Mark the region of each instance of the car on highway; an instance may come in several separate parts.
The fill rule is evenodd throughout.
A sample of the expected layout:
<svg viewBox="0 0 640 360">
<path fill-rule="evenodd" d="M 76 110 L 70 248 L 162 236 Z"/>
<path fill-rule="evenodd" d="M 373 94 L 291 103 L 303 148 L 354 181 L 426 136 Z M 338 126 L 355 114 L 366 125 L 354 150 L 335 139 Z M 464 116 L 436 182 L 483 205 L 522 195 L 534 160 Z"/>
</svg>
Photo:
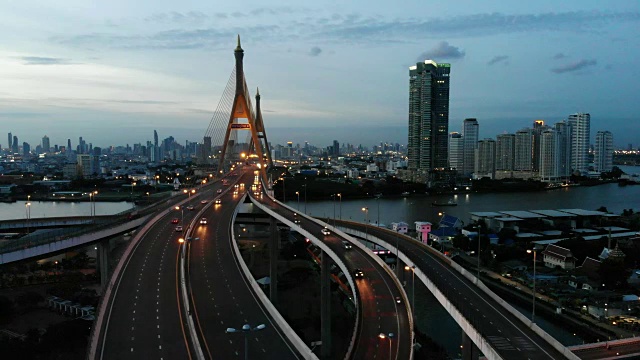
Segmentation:
<svg viewBox="0 0 640 360">
<path fill-rule="evenodd" d="M 364 278 L 364 273 L 361 269 L 357 268 L 353 271 L 354 278 Z"/>
<path fill-rule="evenodd" d="M 395 298 L 395 302 L 398 304 L 401 304 L 402 302 L 402 300 L 400 296 L 396 296 Z"/>
<path fill-rule="evenodd" d="M 234 191 L 233 194 L 235 196 L 239 195 L 238 194 L 238 191 Z"/>
<path fill-rule="evenodd" d="M 201 200 L 201 204 L 207 204 L 208 202 L 208 200 Z"/>
<path fill-rule="evenodd" d="M 218 194 L 222 193 L 222 189 L 219 189 L 216 191 L 217 193 Z"/>
<path fill-rule="evenodd" d="M 216 199 L 215 202 L 215 204 L 219 205 L 220 203 L 221 205 L 221 199 Z"/>
<path fill-rule="evenodd" d="M 207 223 L 207 218 L 204 217 L 200 219 L 199 223 L 202 225 L 206 225 Z"/>
<path fill-rule="evenodd" d="M 352 245 L 351 243 L 347 241 L 343 241 L 343 245 L 345 250 L 349 250 L 352 249 Z"/>
<path fill-rule="evenodd" d="M 171 221 L 171 223 L 175 224 L 179 223 L 179 219 L 177 218 L 173 218 Z"/>
<path fill-rule="evenodd" d="M 240 185 L 236 184 L 235 183 L 234 188 L 238 188 L 239 186 Z"/>
<path fill-rule="evenodd" d="M 323 228 L 321 231 L 322 234 L 326 236 L 329 235 L 330 235 L 330 231 L 326 228 Z"/>
<path fill-rule="evenodd" d="M 183 227 L 179 225 L 180 226 L 176 226 L 175 229 L 176 232 L 181 232 L 183 231 Z"/>
<path fill-rule="evenodd" d="M 190 205 L 185 208 L 188 210 L 193 210 L 196 208 L 192 205 Z"/>
</svg>

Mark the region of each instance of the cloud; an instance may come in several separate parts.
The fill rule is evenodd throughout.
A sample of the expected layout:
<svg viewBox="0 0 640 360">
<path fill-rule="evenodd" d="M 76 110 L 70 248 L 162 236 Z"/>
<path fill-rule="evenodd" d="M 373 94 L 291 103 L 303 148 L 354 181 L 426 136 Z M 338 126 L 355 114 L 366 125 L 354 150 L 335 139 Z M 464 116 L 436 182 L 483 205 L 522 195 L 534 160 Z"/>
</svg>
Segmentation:
<svg viewBox="0 0 640 360">
<path fill-rule="evenodd" d="M 509 56 L 505 55 L 500 55 L 496 56 L 489 61 L 488 60 L 487 65 L 493 65 L 497 63 L 503 62 L 508 64 L 508 62 Z"/>
<path fill-rule="evenodd" d="M 568 57 L 563 53 L 558 53 L 554 55 L 553 58 L 554 59 L 559 60 L 557 59 L 562 59 Z"/>
<path fill-rule="evenodd" d="M 319 47 L 315 46 L 311 48 L 309 52 L 309 55 L 314 57 L 318 56 L 322 53 L 322 49 Z"/>
<path fill-rule="evenodd" d="M 582 60 L 575 62 L 567 64 L 551 69 L 551 71 L 558 74 L 577 71 L 591 66 L 595 66 L 598 62 L 594 59 L 582 59 Z"/>
<path fill-rule="evenodd" d="M 47 57 L 27 56 L 22 57 L 17 57 L 22 60 L 24 65 L 67 65 L 72 63 L 68 59 L 58 58 Z"/>
<path fill-rule="evenodd" d="M 428 59 L 440 60 L 443 59 L 460 59 L 465 56 L 465 52 L 459 48 L 451 45 L 446 41 L 442 41 L 436 45 L 436 46 L 420 55 L 417 60 L 419 62 Z"/>
</svg>

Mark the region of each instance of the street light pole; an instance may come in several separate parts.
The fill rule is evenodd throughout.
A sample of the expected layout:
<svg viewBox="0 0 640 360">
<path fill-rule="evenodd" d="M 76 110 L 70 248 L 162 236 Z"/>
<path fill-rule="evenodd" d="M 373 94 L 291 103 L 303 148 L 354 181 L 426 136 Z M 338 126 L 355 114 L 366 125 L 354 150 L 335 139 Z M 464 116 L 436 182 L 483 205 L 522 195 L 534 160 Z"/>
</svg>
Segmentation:
<svg viewBox="0 0 640 360">
<path fill-rule="evenodd" d="M 300 195 L 299 191 L 296 191 L 297 199 L 297 209 L 299 213 L 300 207 Z"/>
<path fill-rule="evenodd" d="M 391 360 L 392 358 L 392 339 L 394 336 L 394 334 L 392 333 L 384 334 L 386 333 L 381 333 L 377 336 L 379 336 L 379 338 L 385 340 L 383 339 L 388 338 L 389 340 L 389 359 Z"/>
<path fill-rule="evenodd" d="M 183 233 L 184 231 L 184 208 L 181 206 L 177 206 L 176 205 L 175 210 L 180 210 L 181 212 L 181 226 L 183 229 Z"/>
<path fill-rule="evenodd" d="M 365 212 L 365 240 L 369 241 L 368 240 L 368 207 L 363 207 L 362 210 L 363 211 Z"/>
<path fill-rule="evenodd" d="M 248 338 L 247 334 L 250 332 L 258 331 L 262 330 L 266 328 L 266 324 L 261 324 L 253 328 L 248 324 L 244 324 L 241 329 L 229 328 L 226 329 L 225 333 L 236 333 L 241 332 L 244 334 L 245 360 L 249 360 L 248 352 L 249 354 L 248 342 Z"/>
<path fill-rule="evenodd" d="M 411 304 L 412 312 L 416 311 L 415 310 L 415 285 L 415 265 L 410 267 L 409 266 L 405 266 L 405 269 L 406 271 L 411 270 L 412 272 L 412 297 Z"/>
<path fill-rule="evenodd" d="M 25 205 L 26 214 L 27 222 L 27 235 L 29 234 L 29 230 L 30 212 L 30 208 L 31 204 L 30 202 L 26 202 Z"/>
<path fill-rule="evenodd" d="M 533 287 L 532 308 L 532 312 L 531 321 L 535 323 L 535 311 L 536 289 L 536 264 L 537 248 L 534 247 L 531 251 L 531 249 L 527 250 L 527 253 L 533 253 Z"/>
<path fill-rule="evenodd" d="M 341 203 L 342 197 L 341 193 L 336 194 L 338 195 L 339 199 L 339 218 L 341 221 L 341 208 L 342 210 Z"/>
<path fill-rule="evenodd" d="M 305 190 L 304 195 L 304 213 L 307 214 L 307 179 L 305 176 L 305 182 L 304 186 Z"/>
<path fill-rule="evenodd" d="M 333 224 L 335 228 L 336 211 L 335 200 L 336 194 L 332 194 L 333 204 Z"/>
<path fill-rule="evenodd" d="M 376 224 L 379 228 L 380 224 L 380 208 L 379 197 L 376 197 L 377 209 L 377 222 Z"/>
</svg>

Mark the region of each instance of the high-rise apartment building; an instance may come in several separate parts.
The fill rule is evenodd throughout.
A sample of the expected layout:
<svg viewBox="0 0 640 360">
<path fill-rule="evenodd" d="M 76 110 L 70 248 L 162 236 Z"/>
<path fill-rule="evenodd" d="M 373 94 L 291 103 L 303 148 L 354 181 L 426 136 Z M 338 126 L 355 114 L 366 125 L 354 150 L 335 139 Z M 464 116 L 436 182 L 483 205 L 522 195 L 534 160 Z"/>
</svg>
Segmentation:
<svg viewBox="0 0 640 360">
<path fill-rule="evenodd" d="M 574 172 L 586 173 L 588 170 L 588 158 L 590 135 L 590 114 L 586 113 L 577 113 L 569 115 L 568 122 L 571 126 L 572 135 L 571 138 L 571 167 Z"/>
<path fill-rule="evenodd" d="M 463 123 L 463 159 L 462 176 L 470 177 L 474 173 L 475 167 L 475 153 L 478 145 L 479 135 L 479 125 L 477 119 L 473 118 L 466 118 Z"/>
<path fill-rule="evenodd" d="M 594 151 L 594 159 L 595 171 L 600 172 L 608 172 L 612 170 L 613 166 L 613 154 L 614 150 L 613 143 L 613 136 L 611 132 L 607 131 L 597 131 L 596 136 Z"/>
<path fill-rule="evenodd" d="M 50 141 L 48 136 L 46 134 L 42 139 L 42 148 L 43 152 L 48 153 L 50 152 Z"/>
<path fill-rule="evenodd" d="M 408 169 L 415 172 L 425 174 L 434 169 L 443 169 L 447 167 L 449 107 L 449 86 L 450 64 L 441 63 L 439 64 L 432 60 L 427 60 L 410 67 L 410 77 L 408 147 Z"/>
<path fill-rule="evenodd" d="M 551 182 L 559 180 L 559 169 L 560 161 L 559 156 L 560 152 L 559 147 L 561 146 L 558 132 L 551 130 L 546 130 L 538 135 L 540 152 L 539 150 L 539 175 L 542 181 Z"/>
<path fill-rule="evenodd" d="M 571 174 L 571 139 L 572 133 L 570 124 L 566 121 L 555 123 L 554 128 L 557 134 L 557 139 L 559 143 L 557 147 L 558 152 L 558 178 L 568 178 Z"/>
<path fill-rule="evenodd" d="M 532 164 L 532 168 L 535 172 L 539 171 L 540 157 L 540 139 L 542 132 L 548 129 L 548 126 L 545 126 L 543 120 L 535 120 L 533 124 L 533 141 Z"/>
<path fill-rule="evenodd" d="M 533 171 L 533 129 L 526 128 L 516 132 L 515 137 L 515 149 L 514 170 L 519 171 Z"/>
<path fill-rule="evenodd" d="M 492 139 L 485 139 L 478 141 L 476 152 L 474 170 L 474 177 L 477 178 L 488 177 L 492 179 L 495 179 L 496 163 L 495 161 L 496 157 L 496 141 Z"/>
<path fill-rule="evenodd" d="M 461 133 L 456 132 L 452 132 L 449 134 L 448 151 L 448 157 L 449 159 L 448 164 L 449 168 L 455 169 L 459 172 L 463 171 L 462 170 L 463 164 L 463 137 Z"/>
<path fill-rule="evenodd" d="M 30 154 L 31 149 L 29 144 L 27 142 L 23 142 L 23 156 L 26 157 Z M 16 153 L 17 151 L 17 145 L 16 147 Z M 14 145 L 16 145 L 15 143 Z"/>
<path fill-rule="evenodd" d="M 499 134 L 496 138 L 496 170 L 501 171 L 514 171 L 515 149 L 515 134 Z"/>
</svg>

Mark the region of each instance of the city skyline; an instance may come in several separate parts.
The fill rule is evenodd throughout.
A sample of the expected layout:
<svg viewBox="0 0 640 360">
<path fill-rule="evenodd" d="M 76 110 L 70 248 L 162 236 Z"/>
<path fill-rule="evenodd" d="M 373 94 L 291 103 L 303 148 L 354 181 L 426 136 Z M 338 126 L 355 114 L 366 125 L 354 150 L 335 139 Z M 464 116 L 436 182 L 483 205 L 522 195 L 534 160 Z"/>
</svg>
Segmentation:
<svg viewBox="0 0 640 360">
<path fill-rule="evenodd" d="M 122 1 L 88 6 L 82 2 L 66 8 L 26 1 L 7 5 L 0 16 L 2 33 L 11 35 L 0 50 L 0 75 L 6 85 L 0 93 L 1 117 L 5 132 L 12 132 L 33 146 L 46 134 L 54 145 L 82 136 L 101 147 L 152 140 L 151 129 L 175 136 L 178 142 L 200 141 L 233 66 L 232 51 L 237 33 L 241 34 L 246 53 L 244 66 L 251 80 L 250 89 L 260 86 L 266 128 L 274 144 L 296 139 L 324 146 L 336 138 L 341 142 L 368 145 L 382 141 L 407 142 L 408 77 L 406 67 L 427 59 L 452 64 L 449 132 L 460 131 L 464 118 L 477 118 L 481 125 L 480 138 L 516 131 L 541 118 L 550 124 L 566 119 L 569 114 L 586 111 L 592 115 L 592 131 L 611 130 L 617 148 L 636 143 L 633 121 L 640 108 L 633 97 L 639 71 L 634 61 L 638 40 L 632 36 L 640 17 L 636 2 L 611 2 L 603 12 L 601 2 L 541 2 L 503 6 L 496 2 L 467 2 L 463 5 L 429 4 L 431 17 L 414 18 L 407 8 L 377 2 L 366 7 L 355 4 L 319 4 L 312 9 L 285 2 L 255 3 L 246 11 L 233 4 L 220 4 L 214 12 L 206 4 L 195 1 L 174 5 L 169 2 L 132 4 Z"/>
</svg>

